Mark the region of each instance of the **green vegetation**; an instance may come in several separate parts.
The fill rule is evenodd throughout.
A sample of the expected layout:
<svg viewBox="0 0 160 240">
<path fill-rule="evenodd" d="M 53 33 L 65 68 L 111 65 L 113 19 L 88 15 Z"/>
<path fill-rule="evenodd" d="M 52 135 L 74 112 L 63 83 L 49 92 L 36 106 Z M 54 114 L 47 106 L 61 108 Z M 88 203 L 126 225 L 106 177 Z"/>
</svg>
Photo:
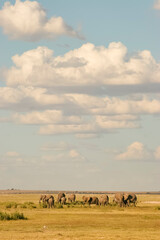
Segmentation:
<svg viewBox="0 0 160 240">
<path fill-rule="evenodd" d="M 32 202 L 17 203 L 15 202 L 8 202 L 4 203 L 6 209 L 15 208 L 31 208 L 29 209 L 33 208 L 36 208 L 36 205 Z"/>
<path fill-rule="evenodd" d="M 50 209 L 42 207 L 39 203 L 39 195 L 35 194 L 11 194 L 9 195 L 0 195 L 0 211 L 2 216 L 13 216 L 15 210 L 14 206 L 18 205 L 16 211 L 22 211 L 23 216 L 27 217 L 28 221 L 20 221 L 17 216 L 17 221 L 12 221 L 12 225 L 9 221 L 0 221 L 0 239 L 11 240 L 25 240 L 29 239 L 50 240 L 100 240 L 98 239 L 111 240 L 159 240 L 160 232 L 160 195 L 138 195 L 138 202 L 137 207 L 131 206 L 132 207 L 121 208 L 112 204 L 113 195 L 110 195 L 110 205 L 102 207 L 94 205 L 88 206 L 87 204 L 83 205 L 81 201 L 82 197 L 81 195 L 77 195 L 77 199 L 76 203 L 67 204 L 63 206 L 56 203 L 54 208 Z M 10 209 L 5 207 L 10 204 Z M 23 204 L 27 208 L 22 208 Z"/>
<path fill-rule="evenodd" d="M 23 213 L 19 213 L 17 212 L 9 214 L 9 213 L 4 212 L 0 212 L 0 220 L 17 220 L 24 219 L 22 220 L 26 219 L 25 220 L 28 218 L 24 217 Z"/>
</svg>

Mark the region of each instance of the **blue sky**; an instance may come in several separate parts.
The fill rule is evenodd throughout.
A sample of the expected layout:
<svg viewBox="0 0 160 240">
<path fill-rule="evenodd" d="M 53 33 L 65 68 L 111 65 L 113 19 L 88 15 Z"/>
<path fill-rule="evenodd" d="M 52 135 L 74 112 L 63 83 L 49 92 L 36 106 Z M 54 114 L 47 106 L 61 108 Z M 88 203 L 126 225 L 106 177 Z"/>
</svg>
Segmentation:
<svg viewBox="0 0 160 240">
<path fill-rule="evenodd" d="M 12 188 L 31 189 L 74 190 L 89 190 L 150 191 L 159 191 L 160 144 L 159 137 L 160 91 L 160 34 L 159 30 L 160 14 L 160 1 L 145 0 L 140 1 L 114 0 L 96 0 L 80 1 L 66 0 L 48 1 L 18 1 L 1 1 L 0 10 L 0 122 L 1 135 L 0 140 L 1 145 L 0 156 L 0 175 L 2 179 L 0 185 L 1 189 Z"/>
</svg>

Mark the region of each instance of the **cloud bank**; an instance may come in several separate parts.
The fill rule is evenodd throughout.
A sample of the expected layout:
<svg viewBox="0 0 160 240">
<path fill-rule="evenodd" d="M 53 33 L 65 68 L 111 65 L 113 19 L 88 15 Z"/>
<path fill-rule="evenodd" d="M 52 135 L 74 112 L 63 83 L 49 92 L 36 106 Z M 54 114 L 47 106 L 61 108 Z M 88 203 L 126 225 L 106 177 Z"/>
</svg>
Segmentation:
<svg viewBox="0 0 160 240">
<path fill-rule="evenodd" d="M 0 108 L 12 111 L 11 115 L 7 119 L 17 124 L 35 125 L 39 125 L 39 134 L 45 135 L 60 134 L 73 134 L 80 138 L 87 138 L 100 136 L 100 135 L 117 131 L 120 129 L 132 129 L 141 127 L 141 116 L 146 115 L 160 115 L 160 97 L 159 93 L 160 79 L 160 64 L 154 59 L 149 51 L 142 51 L 128 57 L 128 52 L 126 46 L 119 42 L 111 42 L 108 47 L 100 46 L 96 46 L 90 43 L 86 43 L 79 48 L 68 52 L 64 55 L 55 57 L 53 51 L 45 47 L 40 47 L 25 52 L 21 55 L 17 55 L 13 56 L 13 66 L 5 70 L 4 75 L 6 86 L 0 88 Z M 97 89 L 110 89 L 112 85 L 113 94 L 99 93 Z M 146 93 L 148 86 L 156 86 L 153 84 L 157 84 L 155 95 L 154 88 L 149 88 L 151 91 Z M 121 87 L 125 85 L 125 90 L 121 97 Z M 143 87 L 143 94 L 139 92 L 139 86 Z M 131 95 L 128 86 L 132 86 L 133 92 Z M 113 93 L 115 88 L 117 92 L 117 95 Z"/>
<path fill-rule="evenodd" d="M 30 1 L 28 0 L 23 2 L 19 0 L 17 0 L 13 6 L 10 2 L 5 2 L 4 6 L 0 12 L 0 26 L 3 28 L 4 34 L 8 35 L 12 39 L 16 40 L 33 41 L 38 41 L 42 39 L 54 39 L 60 36 L 65 35 L 71 37 L 82 39 L 83 37 L 70 26 L 66 24 L 62 17 L 51 17 L 49 20 L 47 17 L 46 12 L 40 4 L 36 1 Z"/>
<path fill-rule="evenodd" d="M 96 46 L 90 43 L 86 43 L 79 48 L 71 51 L 62 56 L 54 57 L 52 50 L 42 46 L 35 49 L 24 52 L 21 56 L 17 55 L 13 56 L 12 58 L 14 66 L 6 71 L 6 81 L 8 86 L 12 86 L 21 85 L 26 86 L 55 87 L 59 88 L 66 87 L 75 87 L 73 88 L 83 87 L 94 88 L 98 86 L 136 86 L 150 84 L 160 84 L 160 64 L 156 62 L 148 50 L 141 51 L 129 58 L 127 56 L 127 49 L 121 42 L 111 42 L 107 48 L 103 46 Z"/>
</svg>

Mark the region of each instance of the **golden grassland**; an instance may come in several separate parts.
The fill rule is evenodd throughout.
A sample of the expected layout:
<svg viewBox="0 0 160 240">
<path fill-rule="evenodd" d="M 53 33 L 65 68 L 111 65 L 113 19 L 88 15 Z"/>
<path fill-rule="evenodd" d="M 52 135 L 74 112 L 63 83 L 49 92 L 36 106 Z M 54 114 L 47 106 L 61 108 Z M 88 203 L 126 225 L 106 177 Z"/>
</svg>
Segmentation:
<svg viewBox="0 0 160 240">
<path fill-rule="evenodd" d="M 89 206 L 77 205 L 67 205 L 62 208 L 57 208 L 49 209 L 40 207 L 38 202 L 40 194 L 2 194 L 0 197 L 0 212 L 12 213 L 15 212 L 23 213 L 27 220 L 20 220 L 0 221 L 0 240 L 19 240 L 23 239 L 36 240 L 40 239 L 53 240 L 74 240 L 78 239 L 83 240 L 101 239 L 112 240 L 156 240 L 160 240 L 160 195 L 138 195 L 138 202 L 137 207 L 132 207 L 120 208 L 116 206 L 108 205 L 110 206 L 101 207 L 93 205 Z M 77 200 L 81 201 L 83 195 L 77 195 Z M 110 199 L 112 203 L 113 195 L 109 195 Z M 33 204 L 34 207 L 30 207 L 29 203 Z M 25 204 L 27 207 L 23 208 Z"/>
</svg>

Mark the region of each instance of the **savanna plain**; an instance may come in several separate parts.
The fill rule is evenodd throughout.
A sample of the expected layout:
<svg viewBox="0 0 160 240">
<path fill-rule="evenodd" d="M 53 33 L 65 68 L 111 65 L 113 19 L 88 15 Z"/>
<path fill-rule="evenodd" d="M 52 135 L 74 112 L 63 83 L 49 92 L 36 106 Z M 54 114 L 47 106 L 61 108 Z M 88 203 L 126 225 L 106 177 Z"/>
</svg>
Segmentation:
<svg viewBox="0 0 160 240">
<path fill-rule="evenodd" d="M 110 204 L 107 206 L 85 205 L 81 204 L 83 194 L 76 194 L 77 202 L 74 204 L 67 204 L 63 206 L 57 205 L 54 208 L 50 209 L 42 207 L 39 203 L 40 194 L 0 194 L 0 212 L 6 214 L 23 213 L 24 219 L 12 220 L 0 220 L 0 240 L 18 240 L 25 239 L 33 240 L 31 239 L 64 240 L 75 239 L 86 240 L 100 239 L 115 240 L 159 240 L 160 238 L 160 195 L 144 194 L 137 194 L 138 201 L 136 207 L 132 206 L 128 207 L 119 207 L 112 204 L 113 194 L 109 194 Z M 58 197 L 54 194 L 55 199 Z M 93 195 L 99 197 L 98 195 Z"/>
</svg>

